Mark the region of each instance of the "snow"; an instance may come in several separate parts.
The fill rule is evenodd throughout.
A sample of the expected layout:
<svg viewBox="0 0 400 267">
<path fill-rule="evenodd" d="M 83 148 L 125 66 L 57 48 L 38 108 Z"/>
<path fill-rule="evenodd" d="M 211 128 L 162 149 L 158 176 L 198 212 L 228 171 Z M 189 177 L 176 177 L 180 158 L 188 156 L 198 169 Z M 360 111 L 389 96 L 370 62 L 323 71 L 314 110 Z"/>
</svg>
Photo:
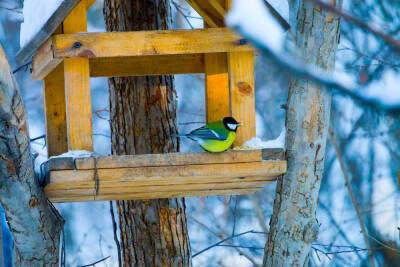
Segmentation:
<svg viewBox="0 0 400 267">
<path fill-rule="evenodd" d="M 262 139 L 258 137 L 254 137 L 251 139 L 247 141 L 241 146 L 237 149 L 241 150 L 250 149 L 254 149 L 275 148 L 284 148 L 285 144 L 286 129 L 284 128 L 283 128 L 280 134 L 276 139 L 270 140 L 262 140 Z"/>
<path fill-rule="evenodd" d="M 366 89 L 364 93 L 367 97 L 372 98 L 379 99 L 388 105 L 394 105 L 400 103 L 400 92 L 399 88 L 400 80 L 400 76 L 393 70 L 389 70 L 384 72 L 384 73 L 380 80 L 374 82 L 369 86 Z"/>
<path fill-rule="evenodd" d="M 266 7 L 262 0 L 249 0 L 245 1 L 241 0 L 234 0 L 231 10 L 227 15 L 225 21 L 228 26 L 235 29 L 241 33 L 246 33 L 245 37 L 249 36 L 256 41 L 267 45 L 275 51 L 281 51 L 284 46 L 285 34 L 282 28 Z"/>
<path fill-rule="evenodd" d="M 55 158 L 66 158 L 64 157 L 79 158 L 89 157 L 100 156 L 96 153 L 91 151 L 81 150 L 71 150 L 73 151 L 69 151 L 60 155 L 50 157 L 50 159 Z"/>
<path fill-rule="evenodd" d="M 24 2 L 23 11 L 24 21 L 21 25 L 20 40 L 20 48 L 24 47 L 40 30 L 50 17 L 54 13 L 64 0 L 25 0 Z"/>
</svg>

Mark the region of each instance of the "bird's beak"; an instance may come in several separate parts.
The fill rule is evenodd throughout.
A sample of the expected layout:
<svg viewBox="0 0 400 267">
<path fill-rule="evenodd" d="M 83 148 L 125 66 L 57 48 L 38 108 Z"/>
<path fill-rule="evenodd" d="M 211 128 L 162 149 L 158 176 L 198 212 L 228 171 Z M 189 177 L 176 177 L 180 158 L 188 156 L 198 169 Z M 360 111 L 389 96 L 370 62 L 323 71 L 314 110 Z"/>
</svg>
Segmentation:
<svg viewBox="0 0 400 267">
<path fill-rule="evenodd" d="M 238 123 L 237 126 L 240 127 L 241 125 L 241 123 Z"/>
</svg>

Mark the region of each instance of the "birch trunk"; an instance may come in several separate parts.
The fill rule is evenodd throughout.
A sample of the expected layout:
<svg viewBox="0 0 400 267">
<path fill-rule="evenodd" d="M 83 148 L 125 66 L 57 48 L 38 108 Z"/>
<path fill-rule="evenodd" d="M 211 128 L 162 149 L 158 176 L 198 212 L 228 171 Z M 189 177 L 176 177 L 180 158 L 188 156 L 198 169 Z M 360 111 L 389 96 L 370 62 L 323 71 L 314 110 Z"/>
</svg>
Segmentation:
<svg viewBox="0 0 400 267">
<path fill-rule="evenodd" d="M 286 120 L 287 135 L 286 140 L 286 146 L 288 165 L 288 172 L 278 180 L 273 214 L 270 224 L 270 233 L 265 247 L 264 266 L 306 266 L 312 243 L 317 238 L 319 226 L 315 216 L 318 200 L 318 195 L 323 172 L 326 142 L 329 124 L 331 97 L 330 92 L 304 79 L 294 77 L 290 80 Z M 335 54 L 337 47 L 339 35 L 339 19 L 315 6 L 310 1 L 302 0 L 289 0 L 290 10 L 290 21 L 294 42 L 300 54 L 306 63 L 317 65 L 329 71 L 333 70 L 335 62 Z M 330 0 L 330 3 L 340 7 L 342 0 Z"/>
<path fill-rule="evenodd" d="M 151 77 L 114 78 L 109 79 L 112 140 L 112 153 L 117 155 L 132 154 L 165 153 L 178 151 L 176 119 L 176 94 L 173 84 L 173 76 L 153 76 Z M 123 261 L 126 266 L 190 266 L 191 262 L 184 199 L 167 199 L 163 200 L 139 201 L 117 201 L 121 234 Z M 168 29 L 171 23 L 169 0 L 105 0 L 104 9 L 107 31 L 124 31 Z"/>
<path fill-rule="evenodd" d="M 63 224 L 62 219 L 47 201 L 35 177 L 33 159 L 30 152 L 28 130 L 24 107 L 15 81 L 11 73 L 10 67 L 3 50 L 0 45 L 0 203 L 4 207 L 14 239 L 15 251 L 14 266 L 58 266 L 59 239 Z"/>
</svg>

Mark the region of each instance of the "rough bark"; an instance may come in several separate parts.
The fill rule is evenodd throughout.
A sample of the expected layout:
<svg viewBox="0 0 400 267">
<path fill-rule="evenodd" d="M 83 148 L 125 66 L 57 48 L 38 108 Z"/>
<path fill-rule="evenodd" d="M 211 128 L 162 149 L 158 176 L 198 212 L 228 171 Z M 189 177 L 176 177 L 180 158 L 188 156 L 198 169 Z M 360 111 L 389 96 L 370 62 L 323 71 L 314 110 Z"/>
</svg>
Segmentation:
<svg viewBox="0 0 400 267">
<path fill-rule="evenodd" d="M 117 155 L 130 154 L 163 153 L 178 151 L 179 145 L 176 136 L 177 132 L 176 121 L 176 94 L 173 84 L 173 76 L 155 76 L 149 77 L 114 78 L 109 79 L 112 140 L 112 153 Z M 190 266 L 191 262 L 184 199 L 168 199 L 163 200 L 139 201 L 117 201 L 121 234 L 123 260 L 126 266 Z M 108 31 L 123 31 L 169 29 L 170 24 L 170 8 L 168 0 L 105 0 L 104 7 L 106 26 Z"/>
<path fill-rule="evenodd" d="M 5 210 L 14 240 L 15 250 L 14 266 L 58 266 L 59 240 L 63 222 L 59 215 L 47 201 L 35 177 L 33 159 L 30 152 L 28 130 L 23 103 L 15 81 L 11 73 L 10 67 L 3 50 L 0 45 L 0 202 Z"/>
<path fill-rule="evenodd" d="M 289 89 L 286 122 L 287 133 L 286 140 L 286 145 L 288 165 L 288 172 L 278 180 L 273 214 L 270 224 L 270 232 L 265 249 L 264 266 L 305 266 L 312 243 L 317 237 L 319 228 L 315 214 L 317 206 L 319 189 L 323 172 L 326 142 L 329 123 L 331 96 L 328 90 L 321 90 L 320 86 L 303 79 L 293 77 L 289 84 Z M 313 5 L 310 1 L 302 0 L 290 0 L 290 16 L 291 28 L 295 44 L 298 49 L 300 55 L 306 63 L 317 65 L 327 70 L 333 70 L 339 35 L 339 22 L 338 18 Z M 341 6 L 341 0 L 329 1 L 339 7 Z"/>
</svg>

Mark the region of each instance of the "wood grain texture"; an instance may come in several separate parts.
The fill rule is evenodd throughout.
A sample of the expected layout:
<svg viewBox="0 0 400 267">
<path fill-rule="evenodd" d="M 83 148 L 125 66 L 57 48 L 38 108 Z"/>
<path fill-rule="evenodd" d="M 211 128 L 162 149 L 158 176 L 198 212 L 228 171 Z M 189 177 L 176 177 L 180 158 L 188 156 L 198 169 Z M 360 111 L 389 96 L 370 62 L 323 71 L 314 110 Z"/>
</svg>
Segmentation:
<svg viewBox="0 0 400 267">
<path fill-rule="evenodd" d="M 68 151 L 67 136 L 66 111 L 66 104 L 64 86 L 64 67 L 61 63 L 57 68 L 50 73 L 44 80 L 44 107 L 46 126 L 46 137 L 47 151 L 49 157 L 61 154 Z"/>
<path fill-rule="evenodd" d="M 228 53 L 228 69 L 229 73 L 230 101 L 231 114 L 235 119 L 241 123 L 241 127 L 239 127 L 234 145 L 239 146 L 256 135 L 256 114 L 255 107 L 254 70 L 254 52 L 234 52 L 232 53 Z"/>
<path fill-rule="evenodd" d="M 68 148 L 70 150 L 85 150 L 92 151 L 93 149 L 92 130 L 92 114 L 91 105 L 90 82 L 89 60 L 86 58 L 69 58 L 64 60 L 64 77 L 66 104 Z M 87 31 L 87 1 L 82 1 L 76 6 L 66 18 L 63 23 L 63 28 L 64 34 Z"/>
</svg>

